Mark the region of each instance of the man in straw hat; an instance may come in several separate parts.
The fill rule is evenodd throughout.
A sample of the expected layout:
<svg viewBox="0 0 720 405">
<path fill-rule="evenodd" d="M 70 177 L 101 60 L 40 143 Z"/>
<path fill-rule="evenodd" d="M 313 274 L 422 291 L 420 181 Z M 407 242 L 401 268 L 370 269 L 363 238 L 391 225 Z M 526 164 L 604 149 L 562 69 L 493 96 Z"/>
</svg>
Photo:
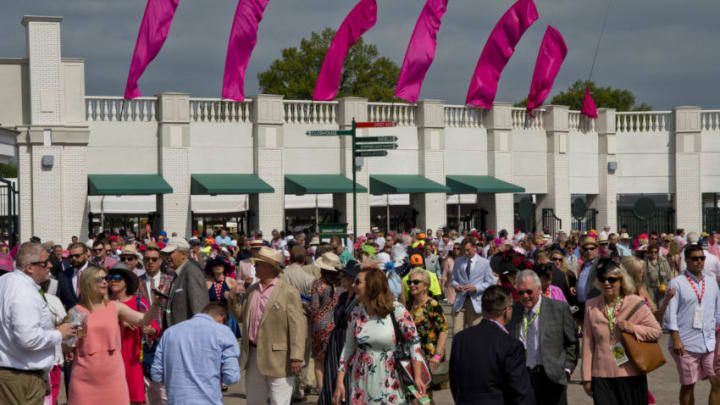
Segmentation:
<svg viewBox="0 0 720 405">
<path fill-rule="evenodd" d="M 230 298 L 231 311 L 242 324 L 242 336 L 240 366 L 245 374 L 247 400 L 248 404 L 290 404 L 295 376 L 301 372 L 305 350 L 305 342 L 307 334 L 307 322 L 303 313 L 299 290 L 278 278 L 281 271 L 282 253 L 268 247 L 260 247 L 254 258 L 256 276 L 260 281 L 250 286 L 246 292 L 243 285 L 237 285 Z"/>
<path fill-rule="evenodd" d="M 622 233 L 619 238 L 620 241 L 617 245 L 618 254 L 622 257 L 632 256 L 633 255 L 632 251 L 630 247 L 631 237 L 626 233 Z"/>
<path fill-rule="evenodd" d="M 600 291 L 594 286 L 594 282 L 597 276 L 596 269 L 598 260 L 599 246 L 594 237 L 587 236 L 582 239 L 580 245 L 581 257 L 583 261 L 581 268 L 580 266 L 576 287 L 576 291 L 578 302 L 579 311 L 575 313 L 581 320 L 584 316 L 584 312 L 585 302 L 589 299 L 599 295 Z"/>
</svg>

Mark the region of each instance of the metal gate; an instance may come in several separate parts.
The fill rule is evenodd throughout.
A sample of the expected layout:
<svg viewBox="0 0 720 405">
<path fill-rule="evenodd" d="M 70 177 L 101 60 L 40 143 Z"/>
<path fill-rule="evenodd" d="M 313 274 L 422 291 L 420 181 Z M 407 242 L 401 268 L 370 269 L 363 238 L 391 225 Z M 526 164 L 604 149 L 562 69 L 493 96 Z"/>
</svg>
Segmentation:
<svg viewBox="0 0 720 405">
<path fill-rule="evenodd" d="M 15 183 L 9 179 L 0 178 L 0 228 L 3 233 L 7 233 L 10 246 L 14 246 L 17 242 L 18 222 L 18 213 L 17 209 L 18 199 L 18 192 Z"/>
<path fill-rule="evenodd" d="M 643 218 L 636 215 L 632 207 L 617 208 L 617 222 L 619 227 L 626 227 L 628 233 L 633 236 L 648 232 L 671 233 L 674 231 L 675 215 L 674 209 L 669 207 L 663 208 L 656 208 L 651 216 Z"/>
<path fill-rule="evenodd" d="M 562 229 L 562 220 L 555 215 L 553 208 L 544 208 L 542 211 L 542 218 L 543 232 L 550 234 L 554 238 L 558 231 Z"/>
<path fill-rule="evenodd" d="M 703 225 L 702 229 L 707 232 L 716 231 L 720 231 L 720 208 L 714 207 L 707 207 L 703 209 Z"/>
<path fill-rule="evenodd" d="M 573 216 L 572 227 L 573 230 L 578 230 L 582 232 L 586 232 L 592 229 L 597 229 L 596 222 L 596 216 L 598 212 L 596 209 L 591 208 L 586 210 L 585 214 L 579 217 Z"/>
</svg>

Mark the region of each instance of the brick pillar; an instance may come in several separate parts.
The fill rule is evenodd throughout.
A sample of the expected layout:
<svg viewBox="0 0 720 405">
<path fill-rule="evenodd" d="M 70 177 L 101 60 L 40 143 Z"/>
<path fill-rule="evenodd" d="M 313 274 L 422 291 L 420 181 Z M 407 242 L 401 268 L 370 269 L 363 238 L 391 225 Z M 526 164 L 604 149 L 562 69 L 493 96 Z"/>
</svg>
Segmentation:
<svg viewBox="0 0 720 405">
<path fill-rule="evenodd" d="M 261 230 L 264 235 L 270 235 L 273 229 L 285 229 L 285 202 L 283 156 L 283 127 L 284 119 L 283 96 L 262 94 L 255 97 L 252 104 L 253 134 L 253 147 L 254 171 L 257 176 L 274 188 L 275 193 L 249 194 L 250 208 L 255 215 L 251 219 L 250 230 Z"/>
<path fill-rule="evenodd" d="M 546 132 L 547 146 L 546 152 L 547 156 L 547 193 L 543 195 L 538 195 L 536 203 L 536 218 L 538 222 L 538 230 L 542 230 L 542 209 L 547 208 L 553 208 L 555 216 L 562 220 L 562 229 L 567 232 L 571 227 L 571 200 L 569 182 L 569 158 L 568 154 L 569 146 L 568 124 L 569 110 L 568 106 L 555 106 L 551 105 L 542 107 L 546 110 L 544 114 L 544 128 Z"/>
<path fill-rule="evenodd" d="M 600 108 L 598 111 L 598 118 L 595 123 L 598 136 L 598 172 L 599 194 L 590 199 L 589 206 L 597 210 L 597 228 L 601 229 L 608 224 L 613 232 L 617 232 L 617 200 L 616 171 L 612 166 L 617 167 L 616 134 L 616 118 L 615 109 L 605 108 Z"/>
<path fill-rule="evenodd" d="M 368 121 L 368 100 L 364 98 L 352 97 L 346 97 L 339 100 L 338 111 L 338 121 L 340 129 L 351 129 L 352 120 L 354 119 L 359 122 Z M 349 230 L 353 230 L 353 202 L 352 193 L 333 195 L 333 208 L 340 210 L 340 222 L 346 222 Z M 357 224 L 360 235 L 370 231 L 370 213 L 369 192 L 367 193 L 357 193 Z M 340 136 L 340 143 L 340 173 L 352 180 L 352 145 L 350 136 Z M 356 175 L 357 183 L 369 189 L 369 179 L 368 160 L 373 158 L 363 158 L 363 165 L 358 168 Z M 357 136 L 367 136 L 367 129 L 357 129 Z"/>
<path fill-rule="evenodd" d="M 678 107 L 673 110 L 673 120 L 675 124 L 675 137 L 674 196 L 676 228 L 682 228 L 689 232 L 702 232 L 702 198 L 700 168 L 702 144 L 701 140 L 700 107 Z"/>
<path fill-rule="evenodd" d="M 190 193 L 191 177 L 189 161 L 190 136 L 189 115 L 189 95 L 178 93 L 162 93 L 158 96 L 158 137 L 159 163 L 158 172 L 174 190 L 171 194 L 158 195 L 156 199 L 159 218 L 162 225 L 154 231 L 166 230 L 169 235 L 176 231 L 180 237 L 188 237 L 191 225 L 190 206 Z"/>
<path fill-rule="evenodd" d="M 512 122 L 511 117 L 512 107 L 511 103 L 502 103 L 496 102 L 491 110 L 485 112 L 485 119 L 487 131 L 488 175 L 509 182 L 513 182 L 513 171 L 511 147 L 511 138 Z M 488 210 L 488 229 L 500 230 L 505 229 L 512 233 L 514 223 L 513 206 L 513 193 L 502 193 L 498 194 L 478 194 L 477 203 L 478 207 Z"/>
<path fill-rule="evenodd" d="M 418 102 L 416 119 L 418 130 L 418 145 L 419 173 L 429 179 L 441 184 L 445 184 L 444 159 L 444 147 L 445 127 L 443 102 L 438 100 L 423 100 Z M 410 195 L 410 205 L 418 211 L 417 227 L 423 230 L 429 228 L 436 229 L 446 225 L 446 193 L 418 193 Z"/>
<path fill-rule="evenodd" d="M 28 57 L 31 123 L 35 125 L 55 125 L 60 123 L 61 117 L 61 101 L 63 97 L 63 91 L 61 81 L 61 37 L 60 24 L 63 17 L 23 16 L 21 23 L 26 27 L 27 59 Z"/>
</svg>

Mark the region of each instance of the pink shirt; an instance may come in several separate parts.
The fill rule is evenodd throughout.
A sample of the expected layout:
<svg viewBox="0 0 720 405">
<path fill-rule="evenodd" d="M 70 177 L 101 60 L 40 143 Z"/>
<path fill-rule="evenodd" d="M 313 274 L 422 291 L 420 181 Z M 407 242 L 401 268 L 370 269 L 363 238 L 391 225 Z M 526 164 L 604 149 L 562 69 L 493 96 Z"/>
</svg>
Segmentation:
<svg viewBox="0 0 720 405">
<path fill-rule="evenodd" d="M 552 285 L 551 284 L 548 288 L 550 295 L 549 297 L 556 300 L 564 302 L 567 302 L 566 298 L 564 295 L 563 291 L 559 287 Z"/>
<path fill-rule="evenodd" d="M 250 308 L 248 330 L 248 338 L 250 342 L 257 343 L 257 338 L 263 314 L 272 290 L 277 282 L 278 278 L 274 278 L 267 286 L 266 288 L 263 288 L 262 283 L 258 282 L 258 291 L 254 294 L 250 304 Z"/>
</svg>

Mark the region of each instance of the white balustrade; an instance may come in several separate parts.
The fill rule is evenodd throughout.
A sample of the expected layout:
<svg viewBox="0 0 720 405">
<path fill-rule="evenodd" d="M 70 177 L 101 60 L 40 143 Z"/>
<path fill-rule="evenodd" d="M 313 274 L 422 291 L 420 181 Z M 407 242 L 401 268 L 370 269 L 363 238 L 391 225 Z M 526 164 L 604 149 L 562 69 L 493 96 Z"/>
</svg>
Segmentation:
<svg viewBox="0 0 720 405">
<path fill-rule="evenodd" d="M 417 107 L 413 104 L 397 103 L 371 102 L 368 105 L 368 120 L 372 122 L 377 121 L 392 121 L 396 122 L 398 126 L 414 126 Z"/>
<path fill-rule="evenodd" d="M 529 115 L 525 108 L 521 107 L 513 107 L 511 113 L 512 129 L 530 130 L 543 129 L 544 123 L 544 114 L 545 110 L 540 108 L 533 110 L 534 118 Z"/>
<path fill-rule="evenodd" d="M 619 133 L 624 133 L 637 132 L 641 133 L 654 132 L 662 132 L 669 131 L 672 123 L 672 111 L 639 111 L 635 112 L 616 112 L 616 131 Z"/>
<path fill-rule="evenodd" d="M 449 127 L 466 128 L 483 128 L 483 110 L 477 107 L 461 105 L 444 105 L 445 124 Z"/>
<path fill-rule="evenodd" d="M 141 97 L 127 100 L 122 97 L 98 96 L 85 96 L 85 115 L 86 121 L 142 121 L 147 122 L 156 120 L 157 102 L 157 98 L 153 97 Z"/>
<path fill-rule="evenodd" d="M 250 122 L 251 99 L 247 99 L 243 102 L 213 98 L 190 98 L 189 104 L 190 110 L 190 120 L 193 122 L 235 122 L 246 123 Z"/>
<path fill-rule="evenodd" d="M 574 110 L 570 110 L 568 120 L 568 127 L 570 131 L 587 132 L 593 132 L 595 129 L 595 120 L 584 115 L 582 115 L 580 111 Z"/>
<path fill-rule="evenodd" d="M 720 131 L 720 110 L 703 110 L 700 115 L 701 123 L 701 130 L 706 131 Z"/>
<path fill-rule="evenodd" d="M 338 101 L 292 100 L 283 100 L 284 106 L 285 123 L 292 124 L 337 124 Z"/>
</svg>

